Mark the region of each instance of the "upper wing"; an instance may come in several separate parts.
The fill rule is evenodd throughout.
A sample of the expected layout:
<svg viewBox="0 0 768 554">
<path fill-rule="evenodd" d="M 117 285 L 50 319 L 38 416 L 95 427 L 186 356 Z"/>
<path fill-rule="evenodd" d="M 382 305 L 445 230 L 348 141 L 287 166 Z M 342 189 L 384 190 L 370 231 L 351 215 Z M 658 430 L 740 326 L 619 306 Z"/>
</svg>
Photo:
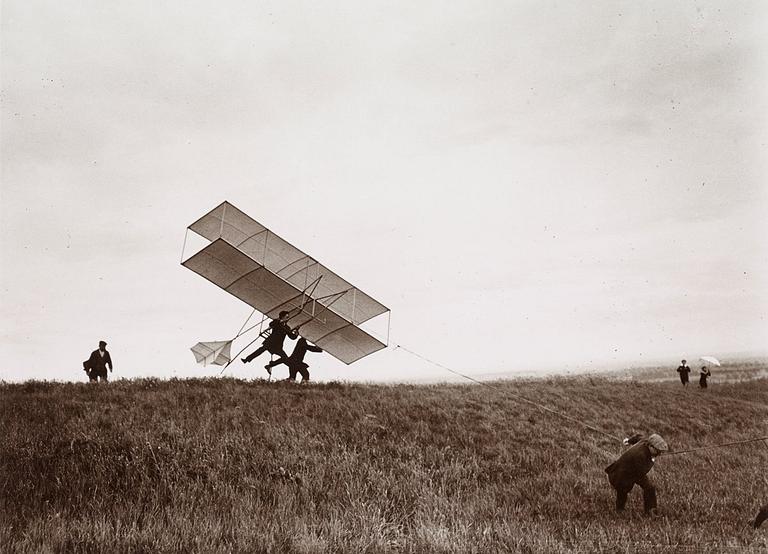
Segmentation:
<svg viewBox="0 0 768 554">
<path fill-rule="evenodd" d="M 363 323 L 378 316 L 389 313 L 389 309 L 230 204 L 226 201 L 188 227 L 211 242 L 181 264 L 199 274 L 269 317 L 274 318 L 283 310 L 291 312 L 290 327 L 300 327 L 300 334 L 337 358 L 348 364 L 385 347 L 385 343 L 358 326 Z"/>
</svg>

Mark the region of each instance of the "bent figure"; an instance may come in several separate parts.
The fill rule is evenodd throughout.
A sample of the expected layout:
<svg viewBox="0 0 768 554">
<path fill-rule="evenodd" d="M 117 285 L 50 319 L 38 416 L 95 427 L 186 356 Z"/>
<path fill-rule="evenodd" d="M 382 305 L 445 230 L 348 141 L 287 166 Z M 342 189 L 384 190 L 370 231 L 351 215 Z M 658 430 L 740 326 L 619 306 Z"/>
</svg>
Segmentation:
<svg viewBox="0 0 768 554">
<path fill-rule="evenodd" d="M 319 353 L 324 351 L 322 349 L 314 345 L 309 344 L 305 338 L 300 337 L 293 351 L 289 357 L 282 357 L 267 364 L 266 368 L 271 371 L 271 368 L 280 364 L 284 364 L 288 366 L 289 370 L 289 375 L 288 380 L 295 381 L 297 373 L 302 374 L 302 382 L 309 380 L 308 364 L 303 361 L 307 351 L 310 351 Z"/>
<path fill-rule="evenodd" d="M 679 374 L 680 380 L 683 386 L 687 385 L 689 381 L 689 374 L 691 370 L 689 366 L 687 366 L 686 362 L 687 361 L 683 359 L 680 366 L 676 369 Z"/>
<path fill-rule="evenodd" d="M 99 341 L 99 348 L 91 353 L 89 359 L 83 362 L 83 366 L 89 378 L 89 382 L 98 382 L 100 380 L 104 382 L 108 382 L 107 365 L 109 368 L 109 372 L 113 372 L 113 366 L 110 354 L 105 348 L 107 344 L 104 340 Z"/>
<path fill-rule="evenodd" d="M 268 352 L 281 358 L 287 358 L 284 348 L 284 343 L 286 336 L 293 340 L 297 338 L 298 334 L 288 326 L 286 320 L 288 316 L 288 311 L 281 311 L 276 319 L 270 322 L 269 327 L 271 332 L 264 340 L 261 347 L 246 357 L 240 360 L 244 363 L 248 363 L 263 353 Z M 266 365 L 267 372 L 271 375 L 271 366 Z"/>
<path fill-rule="evenodd" d="M 651 514 L 657 507 L 655 486 L 647 474 L 653 467 L 655 457 L 668 450 L 666 442 L 657 434 L 653 434 L 646 438 L 641 438 L 637 435 L 628 441 L 632 446 L 604 470 L 608 475 L 609 482 L 616 491 L 616 510 L 621 512 L 625 507 L 629 493 L 636 484 L 643 489 L 644 510 L 645 514 Z"/>
</svg>

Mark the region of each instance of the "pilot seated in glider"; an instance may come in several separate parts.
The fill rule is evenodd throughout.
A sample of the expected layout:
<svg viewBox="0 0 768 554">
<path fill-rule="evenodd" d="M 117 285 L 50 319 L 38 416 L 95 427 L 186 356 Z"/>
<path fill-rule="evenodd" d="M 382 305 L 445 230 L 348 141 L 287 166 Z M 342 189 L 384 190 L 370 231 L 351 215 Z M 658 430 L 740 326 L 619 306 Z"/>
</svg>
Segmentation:
<svg viewBox="0 0 768 554">
<path fill-rule="evenodd" d="M 286 335 L 293 340 L 297 339 L 298 333 L 290 328 L 286 322 L 289 312 L 285 311 L 281 311 L 278 316 L 278 319 L 272 320 L 269 325 L 271 332 L 264 340 L 261 346 L 255 351 L 246 357 L 240 360 L 244 363 L 248 363 L 263 353 L 268 351 L 271 355 L 277 355 L 281 358 L 288 358 L 283 346 Z M 269 374 L 271 375 L 271 366 L 265 366 Z"/>
<path fill-rule="evenodd" d="M 305 338 L 300 337 L 293 351 L 289 357 L 282 357 L 267 364 L 265 367 L 270 373 L 272 368 L 280 364 L 284 364 L 288 366 L 289 370 L 289 376 L 286 380 L 295 382 L 297 373 L 300 373 L 302 377 L 302 383 L 309 380 L 308 364 L 303 361 L 307 351 L 320 353 L 324 351 L 321 348 L 314 345 L 309 344 Z"/>
<path fill-rule="evenodd" d="M 644 511 L 646 515 L 656 514 L 656 490 L 654 484 L 646 475 L 654 465 L 655 457 L 669 450 L 666 442 L 657 434 L 653 434 L 647 437 L 637 434 L 623 442 L 628 445 L 634 445 L 627 450 L 615 461 L 605 469 L 611 485 L 616 491 L 616 510 L 622 512 L 627 500 L 628 494 L 635 485 L 639 485 L 643 489 Z"/>
</svg>

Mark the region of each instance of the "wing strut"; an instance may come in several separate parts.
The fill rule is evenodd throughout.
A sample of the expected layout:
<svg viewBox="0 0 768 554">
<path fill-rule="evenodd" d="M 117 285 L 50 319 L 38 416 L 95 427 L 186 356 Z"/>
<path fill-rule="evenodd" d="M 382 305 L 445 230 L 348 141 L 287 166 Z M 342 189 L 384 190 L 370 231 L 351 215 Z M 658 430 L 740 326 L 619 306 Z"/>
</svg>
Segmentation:
<svg viewBox="0 0 768 554">
<path fill-rule="evenodd" d="M 257 326 L 259 326 L 260 330 L 259 334 L 233 357 L 228 361 L 219 374 L 220 376 L 232 362 L 232 361 L 240 356 L 240 354 L 260 338 L 264 336 L 265 331 L 261 331 L 261 327 L 268 315 L 264 314 L 261 321 L 258 325 L 255 324 L 244 331 L 241 329 L 235 338 L 236 338 L 248 332 Z M 306 298 L 311 297 L 323 276 L 321 275 L 306 287 L 302 293 L 301 292 L 302 300 L 300 307 L 292 309 L 297 311 L 297 313 L 285 320 L 288 321 L 303 311 L 303 308 L 306 303 Z M 254 310 L 243 325 L 245 328 L 245 325 L 256 310 Z M 312 291 L 307 294 L 307 290 L 312 286 Z M 343 293 L 336 293 L 342 295 L 348 291 L 344 291 Z M 302 326 L 298 326 L 295 330 L 297 330 Z M 268 311 L 273 311 L 276 307 Z"/>
</svg>

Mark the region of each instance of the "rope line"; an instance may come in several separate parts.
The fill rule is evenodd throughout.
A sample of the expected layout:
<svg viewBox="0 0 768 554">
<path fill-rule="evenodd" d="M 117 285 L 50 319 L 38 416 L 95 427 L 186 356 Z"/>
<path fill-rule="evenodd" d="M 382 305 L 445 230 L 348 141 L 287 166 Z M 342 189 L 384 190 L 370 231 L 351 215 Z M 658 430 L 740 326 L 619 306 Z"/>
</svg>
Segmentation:
<svg viewBox="0 0 768 554">
<path fill-rule="evenodd" d="M 395 344 L 395 349 L 401 349 L 408 353 L 429 363 L 478 384 L 508 395 L 553 414 L 568 420 L 579 424 L 586 428 L 620 442 L 624 442 L 619 438 L 578 419 L 528 399 L 522 396 L 489 384 L 457 371 L 408 349 L 399 344 Z M 665 457 L 670 455 L 685 454 L 713 448 L 722 448 L 735 445 L 761 441 L 768 448 L 768 436 L 763 436 L 754 438 L 698 447 L 682 450 L 673 451 L 664 453 Z"/>
<path fill-rule="evenodd" d="M 444 365 L 429 359 L 398 344 L 394 348 L 400 349 L 431 364 L 476 383 L 508 395 L 553 414 L 578 424 L 592 431 L 610 438 L 621 443 L 621 439 L 590 424 L 541 404 L 540 404 L 522 396 L 494 386 L 490 384 L 473 378 L 469 376 L 454 370 Z"/>
<path fill-rule="evenodd" d="M 679 454 L 683 454 L 708 449 L 725 447 L 735 445 L 768 440 L 768 436 L 754 438 L 718 444 L 699 447 L 694 448 L 690 449 L 665 452 L 664 457 Z"/>
</svg>

